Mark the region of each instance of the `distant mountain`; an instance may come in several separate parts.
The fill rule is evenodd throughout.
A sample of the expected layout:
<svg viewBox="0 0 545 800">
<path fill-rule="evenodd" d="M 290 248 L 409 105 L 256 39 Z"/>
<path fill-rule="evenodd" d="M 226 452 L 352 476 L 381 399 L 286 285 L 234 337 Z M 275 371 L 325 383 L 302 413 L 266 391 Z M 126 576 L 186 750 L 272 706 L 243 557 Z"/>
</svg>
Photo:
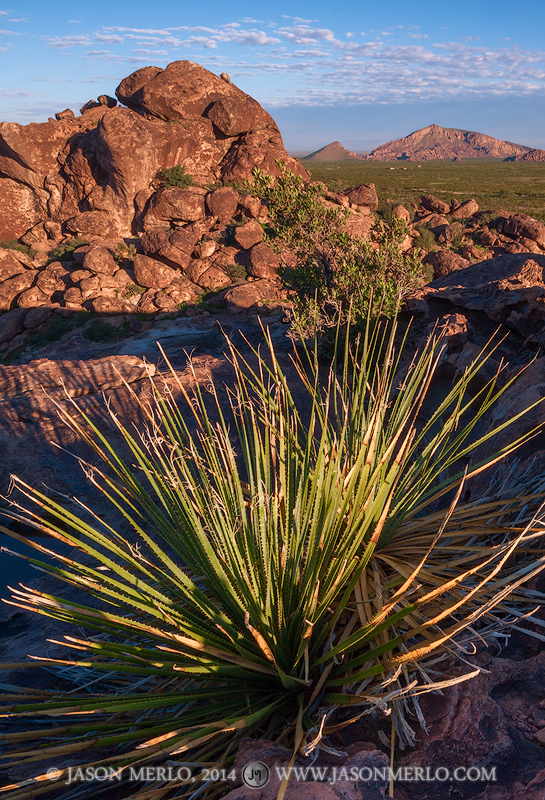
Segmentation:
<svg viewBox="0 0 545 800">
<path fill-rule="evenodd" d="M 325 161 L 329 162 L 334 161 L 357 160 L 363 160 L 363 157 L 345 148 L 337 141 L 336 141 L 300 159 L 302 161 Z"/>
<path fill-rule="evenodd" d="M 484 158 L 518 159 L 529 152 L 531 148 L 494 138 L 477 132 L 443 127 L 434 124 L 411 133 L 409 136 L 380 145 L 367 156 L 368 161 L 383 161 L 404 160 L 408 161 L 453 160 Z"/>
</svg>

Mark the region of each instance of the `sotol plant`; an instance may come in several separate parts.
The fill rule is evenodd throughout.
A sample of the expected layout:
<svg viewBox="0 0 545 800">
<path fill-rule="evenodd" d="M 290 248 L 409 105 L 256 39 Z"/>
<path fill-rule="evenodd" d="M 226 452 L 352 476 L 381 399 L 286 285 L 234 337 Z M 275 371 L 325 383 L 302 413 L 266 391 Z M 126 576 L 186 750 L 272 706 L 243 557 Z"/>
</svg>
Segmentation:
<svg viewBox="0 0 545 800">
<path fill-rule="evenodd" d="M 125 455 L 76 406 L 58 409 L 67 424 L 89 444 L 102 468 L 82 462 L 83 469 L 133 528 L 129 539 L 82 507 L 76 514 L 16 478 L 15 484 L 25 499 L 10 515 L 76 548 L 77 555 L 61 556 L 48 546 L 2 528 L 3 532 L 32 546 L 39 555 L 29 561 L 82 593 L 78 602 L 24 587 L 13 590 L 13 605 L 74 625 L 74 633 L 61 642 L 71 650 L 68 659 L 39 658 L 34 665 L 73 671 L 80 685 L 67 692 L 6 688 L 0 718 L 16 722 L 16 732 L 0 734 L 7 748 L 2 761 L 23 766 L 46 761 L 40 776 L 12 787 L 4 800 L 23 800 L 54 789 L 56 798 L 64 797 L 67 769 L 48 779 L 45 768 L 90 754 L 94 765 L 117 767 L 194 761 L 219 768 L 230 766 L 240 737 L 255 734 L 291 742 L 294 753 L 310 754 L 335 727 L 335 709 L 353 709 L 350 719 L 378 710 L 390 715 L 397 743 L 412 744 L 420 694 L 472 677 L 480 670 L 468 664 L 468 644 L 494 639 L 509 623 L 535 608 L 535 596 L 522 585 L 545 566 L 531 545 L 544 530 L 533 518 L 539 495 L 520 496 L 520 487 L 470 503 L 459 504 L 463 484 L 523 441 L 507 446 L 494 457 L 465 469 L 469 454 L 509 422 L 474 441 L 475 426 L 515 378 L 497 390 L 493 380 L 474 398 L 466 390 L 488 356 L 481 355 L 422 422 L 420 416 L 445 345 L 433 337 L 402 371 L 395 327 L 368 322 L 358 346 L 336 354 L 329 371 L 320 365 L 315 348 L 294 357 L 300 384 L 294 393 L 268 339 L 268 353 L 246 359 L 231 347 L 235 382 L 225 398 L 212 383 L 204 391 L 195 374 L 191 394 L 174 371 L 163 384 L 156 380 L 152 405 L 133 399 L 146 423 L 138 433 L 110 414 L 125 443 Z M 191 797 L 197 787 L 149 785 L 139 797 Z M 442 661 L 460 656 L 460 677 L 437 681 Z M 135 796 L 136 784 L 116 784 L 117 797 Z M 78 797 L 95 795 L 95 786 L 80 784 Z M 4 671 L 22 664 L 3 664 Z M 55 559 L 52 567 L 40 555 Z"/>
</svg>

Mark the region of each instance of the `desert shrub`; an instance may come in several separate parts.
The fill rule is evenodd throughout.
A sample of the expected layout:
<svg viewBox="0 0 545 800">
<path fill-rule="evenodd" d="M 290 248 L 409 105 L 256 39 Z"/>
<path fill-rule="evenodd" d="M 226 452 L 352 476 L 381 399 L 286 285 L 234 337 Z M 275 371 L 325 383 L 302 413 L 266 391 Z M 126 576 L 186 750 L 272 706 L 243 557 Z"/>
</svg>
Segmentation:
<svg viewBox="0 0 545 800">
<path fill-rule="evenodd" d="M 18 240 L 14 239 L 12 240 L 0 240 L 0 248 L 7 249 L 12 249 L 17 250 L 27 255 L 32 258 L 35 254 L 37 252 L 28 245 L 20 243 Z"/>
<path fill-rule="evenodd" d="M 222 269 L 228 276 L 232 281 L 246 280 L 247 276 L 247 271 L 245 266 L 241 264 L 232 263 L 223 266 Z"/>
<path fill-rule="evenodd" d="M 193 178 L 182 165 L 177 165 L 170 168 L 166 168 L 159 172 L 159 176 L 163 181 L 165 186 L 170 188 L 174 187 L 178 187 L 182 188 L 193 184 Z"/>
<path fill-rule="evenodd" d="M 83 332 L 83 337 L 95 342 L 113 342 L 118 341 L 131 335 L 130 322 L 126 321 L 119 326 L 112 325 L 99 318 L 93 318 L 86 327 Z"/>
<path fill-rule="evenodd" d="M 121 294 L 122 298 L 130 298 L 135 296 L 141 294 L 145 293 L 147 291 L 146 287 L 143 287 L 137 284 L 128 284 Z"/>
<path fill-rule="evenodd" d="M 255 168 L 250 189 L 267 201 L 273 234 L 271 241 L 280 240 L 296 252 L 296 263 L 285 267 L 282 272 L 284 283 L 292 291 L 297 325 L 305 332 L 316 328 L 322 332 L 346 320 L 350 308 L 352 326 L 356 329 L 365 322 L 370 299 L 374 298 L 374 309 L 391 317 L 397 309 L 400 300 L 419 285 L 422 269 L 417 253 L 403 254 L 399 247 L 410 231 L 405 222 L 393 217 L 388 221 L 379 218 L 372 231 L 371 241 L 346 233 L 343 228 L 349 214 L 346 209 L 322 203 L 324 187 L 319 185 L 304 185 L 301 178 L 293 175 L 281 162 L 277 162 L 282 174 L 274 185 L 271 178 Z"/>
<path fill-rule="evenodd" d="M 90 317 L 90 313 L 86 311 L 82 311 L 77 313 L 72 317 L 65 317 L 55 313 L 44 323 L 42 324 L 43 330 L 32 332 L 29 341 L 30 347 L 37 348 L 58 340 L 63 336 L 86 323 Z"/>
<path fill-rule="evenodd" d="M 516 378 L 511 374 L 499 390 L 492 379 L 472 402 L 474 413 L 468 417 L 466 391 L 487 357 L 481 353 L 440 400 L 434 392 L 426 422 L 417 419 L 429 393 L 444 343 L 434 338 L 404 362 L 396 348 L 396 328 L 368 320 L 362 339 L 336 359 L 324 374 L 316 349 L 293 355 L 303 389 L 293 395 L 269 337 L 267 357 L 255 348 L 256 369 L 227 342 L 236 377 L 225 402 L 212 382 L 201 388 L 195 372 L 190 394 L 174 372 L 152 382 L 151 399 L 132 394 L 135 407 L 127 428 L 108 406 L 116 442 L 108 440 L 104 425 L 60 403 L 57 410 L 68 426 L 93 449 L 98 465 L 79 460 L 86 474 L 129 525 L 132 533 L 120 532 L 82 505 L 70 507 L 14 478 L 22 500 L 3 514 L 49 534 L 51 540 L 28 539 L 2 527 L 2 532 L 31 546 L 37 555 L 29 561 L 82 593 L 77 602 L 23 587 L 14 591 L 13 604 L 73 625 L 73 634 L 64 638 L 70 657 L 29 662 L 28 666 L 71 671 L 83 688 L 35 690 L 5 686 L 3 722 L 15 722 L 15 733 L 3 733 L 4 755 L 14 767 L 34 759 L 56 764 L 88 757 L 114 768 L 188 761 L 221 768 L 231 766 L 239 739 L 254 735 L 290 742 L 295 753 L 311 754 L 335 723 L 335 709 L 344 710 L 343 721 L 389 712 L 396 743 L 415 743 L 415 719 L 424 723 L 417 697 L 481 673 L 471 662 L 472 645 L 496 640 L 515 619 L 517 627 L 531 628 L 536 595 L 522 586 L 545 566 L 533 542 L 543 531 L 532 517 L 543 496 L 512 481 L 497 493 L 458 505 L 465 483 L 534 432 L 466 470 L 464 466 L 475 448 L 498 433 L 494 426 L 480 439 L 471 436 L 483 417 Z M 40 792 L 52 789 L 60 800 L 73 793 L 66 767 L 39 778 Z M 115 781 L 116 798 L 135 797 L 137 785 Z M 21 780 L 17 800 L 35 797 L 36 783 Z M 167 795 L 188 798 L 196 789 L 190 779 Z M 75 548 L 68 558 L 54 553 L 55 538 Z M 454 658 L 460 671 L 444 681 L 439 671 Z M 97 796 L 92 783 L 78 785 L 78 798 Z M 166 797 L 167 788 L 154 783 L 153 792 Z M 139 434 L 131 421 L 140 417 L 145 421 Z"/>
<path fill-rule="evenodd" d="M 50 260 L 67 261 L 73 260 L 73 252 L 79 248 L 88 244 L 86 241 L 75 237 L 68 242 L 60 245 L 50 254 Z"/>
<path fill-rule="evenodd" d="M 431 252 L 439 249 L 439 245 L 433 232 L 425 225 L 417 226 L 417 230 L 420 235 L 415 241 L 415 244 L 420 247 L 429 252 Z"/>
</svg>

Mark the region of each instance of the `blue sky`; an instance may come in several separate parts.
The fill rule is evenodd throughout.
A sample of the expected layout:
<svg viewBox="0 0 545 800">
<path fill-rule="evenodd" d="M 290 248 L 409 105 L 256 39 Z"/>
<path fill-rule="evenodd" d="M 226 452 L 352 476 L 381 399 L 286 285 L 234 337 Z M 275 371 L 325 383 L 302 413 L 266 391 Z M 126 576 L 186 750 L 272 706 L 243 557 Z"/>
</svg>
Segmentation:
<svg viewBox="0 0 545 800">
<path fill-rule="evenodd" d="M 166 66 L 171 60 L 190 59 L 217 73 L 228 71 L 233 82 L 260 101 L 277 120 L 289 150 L 309 152 L 337 139 L 350 149 L 367 150 L 429 124 L 470 129 L 534 147 L 545 147 L 545 3 L 530 0 L 518 7 L 506 2 L 465 4 L 386 2 L 276 2 L 258 14 L 256 2 L 174 2 L 163 0 L 153 3 L 117 2 L 69 3 L 63 0 L 47 4 L 33 0 L 23 0 L 14 7 L 0 6 L 0 120 L 22 122 L 43 121 L 68 105 L 77 111 L 84 102 L 102 93 L 113 94 L 119 80 L 144 65 Z"/>
</svg>

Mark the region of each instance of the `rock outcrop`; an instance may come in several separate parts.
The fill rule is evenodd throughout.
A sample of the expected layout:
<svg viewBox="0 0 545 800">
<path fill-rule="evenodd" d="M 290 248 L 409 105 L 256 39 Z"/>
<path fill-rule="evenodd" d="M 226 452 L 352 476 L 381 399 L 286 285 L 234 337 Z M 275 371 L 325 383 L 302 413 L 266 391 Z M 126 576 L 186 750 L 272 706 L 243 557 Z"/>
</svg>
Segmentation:
<svg viewBox="0 0 545 800">
<path fill-rule="evenodd" d="M 157 176 L 163 170 L 182 165 L 193 180 L 194 186 L 202 188 L 220 181 L 242 181 L 250 177 L 252 168 L 258 166 L 271 175 L 279 174 L 275 159 L 282 159 L 294 173 L 309 178 L 308 173 L 284 149 L 280 133 L 274 121 L 258 103 L 234 85 L 189 61 L 177 61 L 165 68 L 145 67 L 123 80 L 116 91 L 118 99 L 128 107 L 117 106 L 115 100 L 104 95 L 84 106 L 80 118 L 62 111 L 49 122 L 24 126 L 17 123 L 0 123 L 0 205 L 10 211 L 2 217 L 0 238 L 13 239 L 28 235 L 30 244 L 58 241 L 65 234 L 128 237 L 138 231 L 143 214 L 160 201 L 161 184 Z M 191 217 L 177 217 L 186 222 L 200 218 L 196 211 Z M 168 227 L 171 218 L 162 216 Z"/>
<path fill-rule="evenodd" d="M 481 158 L 491 158 L 512 159 L 526 154 L 531 148 L 496 139 L 490 136 L 476 132 L 443 127 L 433 124 L 412 133 L 406 137 L 385 143 L 372 151 L 366 158 L 371 161 L 392 161 L 397 160 L 408 161 L 455 160 Z"/>
<path fill-rule="evenodd" d="M 545 150 L 537 148 L 528 151 L 521 155 L 516 156 L 514 160 L 518 162 L 518 161 L 527 162 L 541 162 L 545 161 Z"/>
</svg>

